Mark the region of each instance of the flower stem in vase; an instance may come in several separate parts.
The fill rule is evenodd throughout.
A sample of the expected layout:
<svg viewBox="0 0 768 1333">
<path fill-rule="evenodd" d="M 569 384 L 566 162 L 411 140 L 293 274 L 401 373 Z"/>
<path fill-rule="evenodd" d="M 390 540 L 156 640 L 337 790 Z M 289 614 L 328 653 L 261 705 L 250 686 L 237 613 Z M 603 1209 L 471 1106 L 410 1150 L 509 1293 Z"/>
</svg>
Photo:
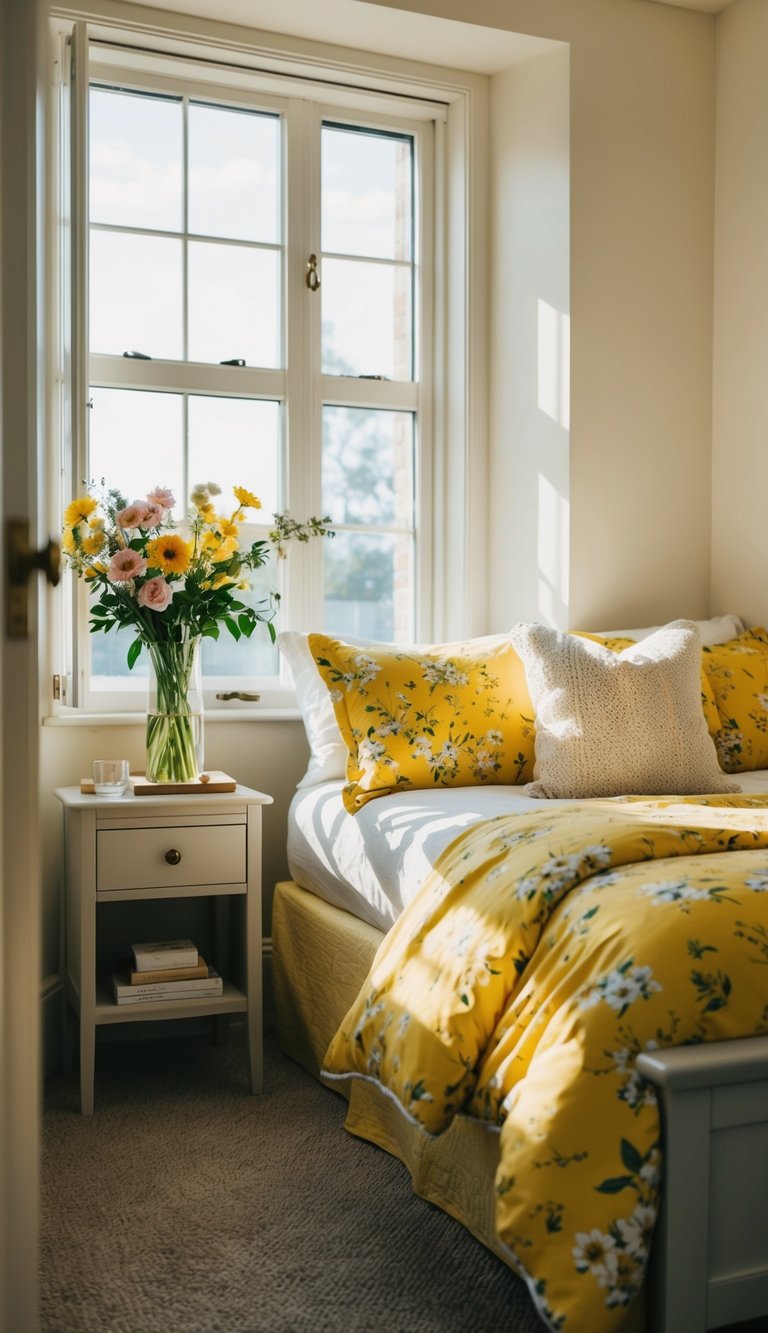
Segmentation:
<svg viewBox="0 0 768 1333">
<path fill-rule="evenodd" d="M 203 715 L 199 655 L 199 638 L 180 641 L 147 644 L 150 661 L 149 700 L 147 714 L 146 752 L 146 771 L 148 780 L 159 783 L 191 782 L 196 780 L 203 766 Z"/>
</svg>

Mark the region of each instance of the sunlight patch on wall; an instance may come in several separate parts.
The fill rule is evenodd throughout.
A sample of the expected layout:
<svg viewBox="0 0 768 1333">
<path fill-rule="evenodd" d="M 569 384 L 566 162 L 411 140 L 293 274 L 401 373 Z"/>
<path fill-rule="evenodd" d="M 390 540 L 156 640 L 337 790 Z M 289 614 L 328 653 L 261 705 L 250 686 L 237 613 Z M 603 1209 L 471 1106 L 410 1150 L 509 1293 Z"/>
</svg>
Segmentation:
<svg viewBox="0 0 768 1333">
<path fill-rule="evenodd" d="M 570 316 L 559 311 L 540 298 L 538 304 L 538 407 L 567 431 L 570 424 Z"/>
<path fill-rule="evenodd" d="M 546 477 L 539 473 L 538 478 L 538 564 L 539 576 L 538 611 L 543 622 L 557 628 L 568 628 L 569 546 L 569 502 L 552 484 Z"/>
</svg>

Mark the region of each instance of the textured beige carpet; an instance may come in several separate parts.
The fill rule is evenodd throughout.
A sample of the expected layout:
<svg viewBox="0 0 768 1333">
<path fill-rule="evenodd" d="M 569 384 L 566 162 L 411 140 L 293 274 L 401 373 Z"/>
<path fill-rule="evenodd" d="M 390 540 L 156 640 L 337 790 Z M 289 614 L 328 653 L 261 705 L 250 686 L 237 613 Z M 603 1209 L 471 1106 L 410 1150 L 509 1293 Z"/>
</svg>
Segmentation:
<svg viewBox="0 0 768 1333">
<path fill-rule="evenodd" d="M 343 1128 L 345 1104 L 267 1042 L 266 1094 L 254 1099 L 245 1089 L 245 1048 L 234 1030 L 226 1047 L 213 1047 L 201 1036 L 105 1045 L 97 1051 L 96 1115 L 87 1119 L 79 1116 L 76 1079 L 58 1075 L 47 1084 L 43 1142 L 43 1221 L 41 1271 L 41 1329 L 48 1333 L 343 1333 L 543 1333 L 524 1285 L 452 1219 L 413 1195 L 405 1168 L 387 1154 L 348 1135 Z"/>
</svg>

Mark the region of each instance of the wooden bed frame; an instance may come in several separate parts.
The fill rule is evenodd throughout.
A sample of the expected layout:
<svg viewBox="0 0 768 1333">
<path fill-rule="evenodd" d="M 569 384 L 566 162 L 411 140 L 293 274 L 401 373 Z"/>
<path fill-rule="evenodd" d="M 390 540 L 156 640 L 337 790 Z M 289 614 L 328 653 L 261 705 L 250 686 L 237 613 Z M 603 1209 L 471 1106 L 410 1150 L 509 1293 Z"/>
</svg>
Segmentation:
<svg viewBox="0 0 768 1333">
<path fill-rule="evenodd" d="M 621 1333 L 699 1333 L 745 1320 L 768 1319 L 768 1036 L 744 1040 L 674 1048 L 639 1056 L 638 1069 L 659 1088 L 664 1150 L 664 1192 L 654 1242 L 644 1309 L 633 1310 Z M 333 906 L 291 881 L 276 885 L 273 913 L 273 975 L 279 1039 L 284 1050 L 317 1076 L 327 1046 L 362 985 L 383 933 Z M 415 1190 L 462 1222 L 487 1247 L 508 1262 L 494 1235 L 492 1185 L 499 1138 L 487 1134 L 473 1117 L 459 1115 L 426 1155 L 413 1145 L 393 1114 L 390 1150 L 408 1166 Z M 364 1083 L 355 1083 L 350 1100 L 350 1117 L 366 1114 Z"/>
</svg>

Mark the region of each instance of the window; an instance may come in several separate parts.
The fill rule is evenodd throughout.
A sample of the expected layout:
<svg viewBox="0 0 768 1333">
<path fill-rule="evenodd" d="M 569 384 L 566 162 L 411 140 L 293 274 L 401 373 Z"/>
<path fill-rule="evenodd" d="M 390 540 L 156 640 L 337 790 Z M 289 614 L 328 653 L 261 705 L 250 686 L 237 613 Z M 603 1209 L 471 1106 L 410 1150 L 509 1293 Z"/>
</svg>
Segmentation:
<svg viewBox="0 0 768 1333">
<path fill-rule="evenodd" d="M 93 42 L 84 107 L 77 116 L 78 78 L 71 94 L 73 180 L 85 183 L 74 195 L 70 305 L 73 317 L 72 459 L 63 484 L 66 497 L 88 477 L 124 487 L 129 499 L 155 484 L 172 486 L 184 510 L 191 487 L 201 480 L 245 484 L 262 496 L 264 526 L 249 529 L 249 541 L 265 534 L 272 511 L 330 515 L 336 538 L 292 550 L 250 593 L 258 601 L 274 586 L 281 592 L 279 628 L 322 627 L 331 632 L 405 641 L 440 633 L 440 611 L 434 609 L 432 569 L 440 568 L 439 600 L 460 557 L 464 534 L 451 535 L 444 563 L 434 557 L 436 536 L 448 533 L 443 515 L 433 528 L 433 490 L 460 485 L 433 471 L 433 258 L 443 244 L 434 211 L 435 164 L 447 107 L 435 100 L 335 88 L 295 80 Z M 66 702 L 92 711 L 142 707 L 141 662 L 130 672 L 119 636 L 89 636 L 85 587 L 73 588 L 73 658 Z M 210 694 L 235 688 L 260 693 L 263 707 L 291 700 L 278 656 L 265 633 L 248 641 L 207 643 L 204 667 Z M 445 398 L 436 411 L 450 449 L 450 405 Z M 78 370 L 88 406 L 78 429 Z M 440 361 L 446 356 L 446 322 L 439 320 Z M 464 384 L 452 399 L 460 413 Z"/>
</svg>

